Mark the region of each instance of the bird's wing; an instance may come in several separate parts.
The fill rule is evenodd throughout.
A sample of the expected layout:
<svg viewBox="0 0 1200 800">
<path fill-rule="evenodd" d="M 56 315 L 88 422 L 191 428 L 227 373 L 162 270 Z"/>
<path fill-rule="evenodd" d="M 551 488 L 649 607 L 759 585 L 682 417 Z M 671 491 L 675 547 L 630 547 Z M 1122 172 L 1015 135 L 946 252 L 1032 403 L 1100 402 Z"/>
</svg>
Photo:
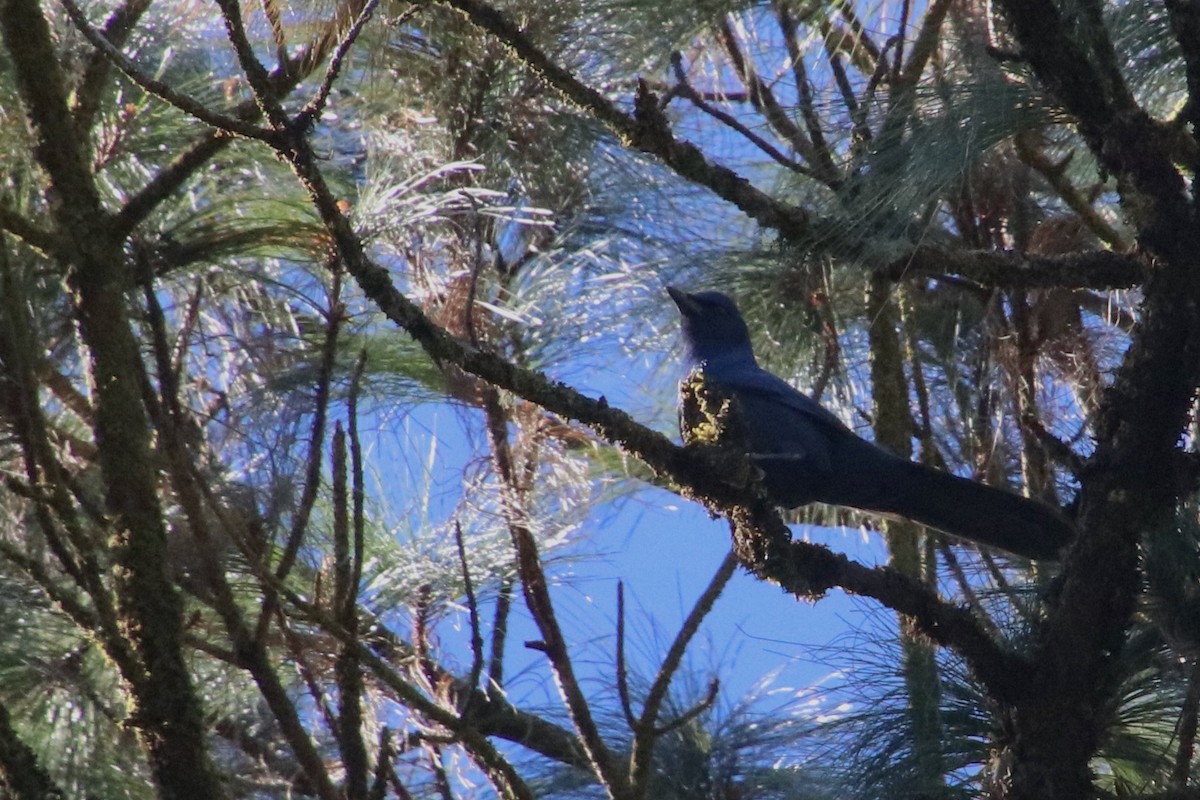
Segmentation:
<svg viewBox="0 0 1200 800">
<path fill-rule="evenodd" d="M 763 403 L 774 405 L 805 418 L 811 423 L 843 432 L 850 432 L 843 422 L 819 403 L 801 392 L 779 377 L 755 365 L 748 367 L 721 371 L 717 374 L 705 373 L 720 386 L 726 387 L 740 397 L 744 397 L 757 404 Z"/>
<path fill-rule="evenodd" d="M 804 460 L 805 464 L 796 464 L 795 468 L 825 473 L 829 472 L 834 448 L 848 435 L 853 435 L 839 419 L 819 404 L 774 375 L 755 366 L 751 368 L 726 369 L 707 377 L 736 398 L 745 423 L 751 435 L 751 452 L 761 458 Z"/>
</svg>

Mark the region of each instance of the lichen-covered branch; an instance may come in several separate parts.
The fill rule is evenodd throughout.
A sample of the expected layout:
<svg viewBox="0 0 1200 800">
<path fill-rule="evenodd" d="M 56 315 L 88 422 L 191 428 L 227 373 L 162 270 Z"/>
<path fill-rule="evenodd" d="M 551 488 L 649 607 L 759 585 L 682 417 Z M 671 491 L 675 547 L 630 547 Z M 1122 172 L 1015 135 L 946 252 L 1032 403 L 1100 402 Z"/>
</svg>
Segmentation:
<svg viewBox="0 0 1200 800">
<path fill-rule="evenodd" d="M 165 524 L 158 498 L 148 422 L 140 391 L 144 379 L 138 346 L 125 310 L 124 291 L 128 285 L 121 242 L 111 236 L 111 218 L 102 206 L 85 149 L 86 138 L 80 136 L 69 109 L 67 90 L 46 18 L 36 0 L 5 0 L 0 5 L 0 28 L 35 141 L 35 156 L 49 179 L 46 191 L 60 245 L 57 253 L 72 289 L 81 338 L 86 346 L 96 399 L 93 434 L 99 449 L 100 472 L 114 531 L 109 545 L 116 563 L 113 580 L 122 629 L 137 655 L 136 669 L 127 664 L 123 676 L 134 700 L 132 721 L 147 752 L 156 779 L 166 797 L 219 797 L 223 795 L 208 756 L 202 711 L 182 655 L 182 608 L 178 594 L 167 578 Z"/>
</svg>

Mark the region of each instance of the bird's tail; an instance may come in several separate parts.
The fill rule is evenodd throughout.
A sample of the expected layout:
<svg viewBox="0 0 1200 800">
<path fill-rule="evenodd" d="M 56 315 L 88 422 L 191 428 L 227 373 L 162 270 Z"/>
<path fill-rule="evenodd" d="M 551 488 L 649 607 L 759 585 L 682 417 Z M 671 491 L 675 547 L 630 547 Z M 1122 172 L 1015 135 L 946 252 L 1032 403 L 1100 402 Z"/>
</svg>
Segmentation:
<svg viewBox="0 0 1200 800">
<path fill-rule="evenodd" d="M 880 501 L 872 510 L 892 513 L 966 539 L 1032 559 L 1057 559 L 1061 549 L 1072 541 L 1076 532 L 1072 523 L 1056 510 L 1041 502 L 902 459 L 895 459 L 891 468 L 878 473 L 887 475 L 886 486 L 876 495 Z"/>
</svg>

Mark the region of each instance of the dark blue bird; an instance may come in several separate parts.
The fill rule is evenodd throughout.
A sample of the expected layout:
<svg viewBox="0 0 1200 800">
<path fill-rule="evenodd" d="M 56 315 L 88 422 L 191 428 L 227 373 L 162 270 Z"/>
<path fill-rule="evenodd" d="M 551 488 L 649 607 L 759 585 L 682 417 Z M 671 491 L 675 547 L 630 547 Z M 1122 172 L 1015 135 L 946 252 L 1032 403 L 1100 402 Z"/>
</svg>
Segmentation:
<svg viewBox="0 0 1200 800">
<path fill-rule="evenodd" d="M 858 436 L 823 406 L 757 365 L 746 325 L 732 299 L 718 292 L 687 293 L 670 286 L 666 289 L 680 310 L 689 360 L 703 371 L 706 383 L 735 399 L 753 459 L 763 471 L 766 490 L 773 501 L 787 509 L 818 502 L 899 516 L 976 542 L 1032 559 L 1055 559 L 1074 536 L 1075 528 L 1061 514 L 1043 503 L 903 459 Z"/>
</svg>

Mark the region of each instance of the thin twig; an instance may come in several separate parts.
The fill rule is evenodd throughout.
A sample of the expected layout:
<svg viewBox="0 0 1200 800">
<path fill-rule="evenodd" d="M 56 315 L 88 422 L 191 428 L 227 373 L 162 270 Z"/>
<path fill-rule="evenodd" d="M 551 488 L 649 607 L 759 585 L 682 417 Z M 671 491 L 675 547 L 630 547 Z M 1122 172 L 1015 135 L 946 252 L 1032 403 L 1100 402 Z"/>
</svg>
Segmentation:
<svg viewBox="0 0 1200 800">
<path fill-rule="evenodd" d="M 325 335 L 317 378 L 314 388 L 314 410 L 302 492 L 276 572 L 276 578 L 284 580 L 292 568 L 304 540 L 312 510 L 316 502 L 321 480 L 320 476 L 325 429 L 330 401 L 330 387 L 335 366 L 339 335 L 345 317 L 341 302 L 341 271 L 335 264 L 331 265 L 332 279 L 331 294 L 331 306 L 326 315 Z M 268 588 L 256 628 L 256 639 L 263 640 L 277 604 L 277 598 Z"/>
<path fill-rule="evenodd" d="M 456 519 L 454 528 L 456 547 L 460 563 L 471 632 L 471 640 L 472 662 L 467 684 L 472 690 L 476 689 L 485 664 L 484 653 L 484 646 L 477 600 L 471 577 L 461 525 Z M 470 706 L 468 702 L 462 711 L 465 716 L 469 714 Z M 468 699 L 473 695 L 467 694 Z"/>
<path fill-rule="evenodd" d="M 679 718 L 660 726 L 658 718 L 672 681 L 679 668 L 687 648 L 699 630 L 702 622 L 708 614 L 734 574 L 739 563 L 735 552 L 730 550 L 681 625 L 646 695 L 641 716 L 630 725 L 634 734 L 631 758 L 631 779 L 634 787 L 645 787 L 651 775 L 653 747 L 658 737 L 684 723 L 711 705 L 716 696 L 717 683 L 715 679 L 711 682 L 708 698 L 690 712 L 686 712 Z"/>
<path fill-rule="evenodd" d="M 625 617 L 624 584 L 620 579 L 617 583 L 617 590 L 616 599 L 617 605 L 615 655 L 616 681 L 620 705 L 627 724 L 631 731 L 636 732 L 639 728 L 637 716 L 634 714 L 629 690 L 627 664 L 625 650 Z"/>
<path fill-rule="evenodd" d="M 671 60 L 677 83 L 670 89 L 676 94 L 688 100 L 700 110 L 716 119 L 748 140 L 768 156 L 784 167 L 797 173 L 812 176 L 812 171 L 803 164 L 788 157 L 769 142 L 757 134 L 731 115 L 708 102 L 691 86 L 683 69 L 681 55 L 676 51 L 672 56 Z"/>
<path fill-rule="evenodd" d="M 345 770 L 344 790 L 347 800 L 365 800 L 368 791 L 369 769 L 368 757 L 363 736 L 363 700 L 364 686 L 357 656 L 357 648 L 350 643 L 339 648 L 334 667 L 338 693 L 338 713 L 334 730 Z M 356 640 L 358 634 L 357 609 L 358 585 L 355 581 L 351 540 L 346 436 L 339 420 L 335 425 L 332 443 L 333 532 L 334 546 L 334 611 L 345 630 Z"/>
<path fill-rule="evenodd" d="M 786 141 L 811 165 L 816 162 L 813 144 L 804 133 L 794 122 L 775 96 L 769 85 L 760 76 L 754 66 L 742 52 L 738 38 L 726 16 L 718 26 L 718 37 L 727 54 L 736 74 L 746 88 L 752 104 L 766 119 L 771 128 Z"/>
<path fill-rule="evenodd" d="M 360 353 L 351 376 L 347 402 L 348 431 L 351 460 L 353 530 L 354 534 L 351 574 L 351 584 L 355 593 L 353 601 L 356 611 L 357 593 L 362 583 L 362 577 L 365 554 L 365 485 L 363 452 L 358 430 L 358 404 L 362 381 L 367 361 L 367 350 L 363 348 Z"/>
<path fill-rule="evenodd" d="M 253 92 L 257 104 L 276 133 L 289 128 L 289 120 L 286 113 L 280 104 L 277 94 L 277 88 L 271 79 L 271 75 L 259 60 L 245 30 L 239 0 L 216 0 L 221 11 L 228 39 L 234 48 L 240 66 Z"/>
<path fill-rule="evenodd" d="M 287 48 L 287 42 L 281 18 L 278 0 L 261 0 L 261 5 L 275 44 L 276 55 L 280 64 L 286 62 Z"/>
<path fill-rule="evenodd" d="M 371 17 L 378 4 L 378 0 L 368 0 L 349 30 L 342 39 L 330 60 L 321 84 L 316 94 L 300 111 L 294 119 L 294 124 L 305 129 L 322 113 L 333 85 L 340 73 L 343 62 L 352 46 Z M 393 27 L 399 27 L 409 20 L 421 9 L 415 5 L 404 11 L 393 23 Z"/>
<path fill-rule="evenodd" d="M 811 293 L 808 298 L 808 303 L 819 324 L 821 341 L 823 345 L 821 359 L 810 388 L 810 393 L 813 399 L 819 402 L 826 389 L 831 378 L 838 368 L 841 357 L 841 347 L 831 305 L 827 292 L 819 290 Z"/>
<path fill-rule="evenodd" d="M 91 131 L 102 100 L 105 96 L 106 83 L 110 73 L 111 61 L 103 52 L 97 51 L 90 54 L 73 98 L 72 109 L 78 127 L 81 132 Z M 111 12 L 103 28 L 103 36 L 116 47 L 122 47 L 138 22 L 151 5 L 151 0 L 125 0 Z"/>
<path fill-rule="evenodd" d="M 896 52 L 893 67 L 892 82 L 897 85 L 900 81 L 900 72 L 903 65 L 904 46 L 910 15 L 910 0 L 902 0 L 900 17 L 898 21 L 896 37 L 897 37 Z"/>
<path fill-rule="evenodd" d="M 423 693 L 397 673 L 391 664 L 360 642 L 358 646 L 358 655 L 362 662 L 380 682 L 394 692 L 397 700 L 435 724 L 441 726 L 452 733 L 505 797 L 534 800 L 534 795 L 513 767 L 488 740 L 486 736 L 469 725 L 463 725 L 457 715 Z M 345 643 L 351 640 L 349 634 L 325 610 L 303 598 L 284 584 L 276 582 L 273 587 L 287 602 L 320 626 L 323 632 Z M 260 577 L 273 580 L 268 572 Z M 521 725 L 526 729 L 528 723 L 523 721 Z"/>
<path fill-rule="evenodd" d="M 1130 243 L 1093 205 L 1085 193 L 1073 184 L 1066 172 L 1074 153 L 1069 153 L 1058 162 L 1053 161 L 1039 144 L 1033 132 L 1020 132 L 1013 139 L 1016 154 L 1023 162 L 1036 171 L 1048 182 L 1058 195 L 1079 217 L 1091 232 L 1115 250 L 1123 252 L 1130 250 Z"/>
<path fill-rule="evenodd" d="M 380 731 L 376 751 L 376 760 L 372 782 L 368 794 L 368 800 L 385 800 L 390 762 L 394 755 L 394 751 L 391 741 L 391 730 L 388 725 L 383 725 Z"/>
<path fill-rule="evenodd" d="M 661 736 L 681 728 L 700 715 L 712 708 L 719 694 L 720 683 L 718 679 L 712 678 L 709 683 L 705 697 L 678 717 L 654 729 L 654 736 Z"/>
<path fill-rule="evenodd" d="M 858 17 L 850 0 L 837 0 L 834 4 L 842 18 L 846 20 L 853 34 L 853 49 L 861 47 L 873 61 L 877 62 L 881 59 L 882 52 L 872 39 L 865 25 Z"/>
<path fill-rule="evenodd" d="M 290 620 L 279 607 L 276 611 L 277 628 L 281 633 L 289 654 L 315 708 L 319 713 L 324 724 L 330 732 L 339 730 L 336 717 L 320 678 L 321 673 L 312 666 L 308 656 L 313 650 L 293 628 Z"/>
<path fill-rule="evenodd" d="M 826 52 L 829 63 L 848 115 L 851 121 L 853 137 L 851 151 L 854 161 L 858 161 L 866 150 L 872 139 L 872 133 L 866 122 L 866 114 L 860 108 L 853 89 L 839 55 L 831 48 L 827 47 Z"/>
<path fill-rule="evenodd" d="M 201 135 L 127 200 L 117 214 L 113 224 L 115 235 L 121 238 L 128 236 L 156 207 L 170 197 L 206 163 L 233 141 L 231 134 L 223 129 L 214 129 Z M 318 47 L 303 50 L 270 75 L 276 95 L 281 96 L 292 91 L 319 60 L 316 56 L 325 49 Z M 247 123 L 261 117 L 261 109 L 251 98 L 236 105 L 228 114 Z"/>
<path fill-rule="evenodd" d="M 167 84 L 152 77 L 144 72 L 102 34 L 90 25 L 86 17 L 74 0 L 62 0 L 63 5 L 76 29 L 96 48 L 101 52 L 131 80 L 150 94 L 215 128 L 248 138 L 260 140 L 271 140 L 273 131 L 246 122 L 235 117 L 213 111 L 203 103 L 175 90 Z"/>
<path fill-rule="evenodd" d="M 897 51 L 895 59 L 897 84 L 901 91 L 911 94 L 930 59 L 936 51 L 940 38 L 940 30 L 951 5 L 951 0 L 935 0 L 929 6 L 924 15 L 919 32 L 914 41 L 909 63 L 901 65 L 904 39 L 902 29 L 897 44 Z M 908 0 L 905 0 L 905 14 L 908 9 Z"/>
<path fill-rule="evenodd" d="M 588 112 L 635 148 L 655 155 L 684 178 L 706 187 L 763 225 L 790 239 L 803 239 L 810 233 L 813 223 L 805 209 L 783 203 L 753 186 L 744 177 L 725 167 L 711 162 L 697 147 L 674 136 L 655 101 L 650 103 L 648 86 L 641 81 L 634 114 L 630 115 L 598 91 L 582 82 L 573 74 L 550 58 L 514 23 L 501 12 L 482 0 L 441 0 L 444 4 L 462 12 L 477 26 L 495 36 L 509 47 L 516 56 L 574 104 Z"/>
<path fill-rule="evenodd" d="M 739 563 L 735 553 L 731 550 L 726 555 L 683 622 L 668 651 L 648 692 L 640 724 L 644 727 L 654 724 L 662 704 L 666 699 L 670 684 L 679 667 L 688 646 L 699 631 L 701 624 L 709 613 L 735 573 Z"/>
<path fill-rule="evenodd" d="M 799 107 L 814 149 L 814 157 L 819 167 L 819 173 L 836 177 L 838 173 L 831 152 L 822 130 L 821 120 L 815 109 L 813 92 L 809 82 L 803 54 L 800 49 L 798 32 L 795 21 L 787 5 L 779 0 L 774 0 L 773 4 L 778 22 L 789 56 L 796 85 Z M 842 179 L 838 176 L 838 185 Z"/>
<path fill-rule="evenodd" d="M 489 694 L 502 692 L 504 684 L 504 655 L 507 636 L 507 628 L 512 599 L 513 583 L 511 578 L 504 578 L 500 585 L 493 616 L 492 637 L 489 657 L 487 690 Z"/>
<path fill-rule="evenodd" d="M 983 626 L 994 636 L 999 637 L 1001 632 L 981 602 L 977 592 L 965 572 L 954 550 L 947 541 L 945 536 L 931 532 L 936 538 L 937 551 L 946 565 L 968 606 L 972 608 Z"/>
<path fill-rule="evenodd" d="M 624 779 L 602 738 L 591 712 L 589 703 L 576 677 L 565 638 L 557 619 L 535 539 L 526 522 L 523 510 L 519 507 L 507 433 L 507 420 L 496 389 L 489 387 L 485 391 L 484 408 L 488 433 L 494 460 L 504 488 L 503 510 L 517 556 L 517 564 L 526 604 L 542 638 L 542 647 L 557 678 L 558 688 L 589 759 L 592 772 L 610 793 L 619 793 Z"/>
<path fill-rule="evenodd" d="M 299 715 L 261 641 L 254 639 L 218 558 L 204 503 L 208 502 L 210 508 L 219 508 L 185 441 L 184 431 L 190 422 L 180 402 L 166 329 L 165 317 L 153 285 L 153 272 L 148 262 L 143 261 L 141 277 L 151 331 L 156 368 L 159 374 L 160 398 L 147 394 L 146 403 L 168 457 L 168 473 L 188 523 L 188 533 L 196 540 L 209 600 L 224 624 L 235 651 L 237 665 L 249 671 L 305 774 L 320 797 L 331 800 L 336 794 L 324 764 L 300 720 Z"/>
<path fill-rule="evenodd" d="M 426 737 L 425 744 L 425 749 L 428 756 L 429 768 L 433 775 L 433 781 L 435 790 L 442 800 L 454 800 L 454 794 L 443 761 L 443 747 L 431 737 Z"/>
</svg>

